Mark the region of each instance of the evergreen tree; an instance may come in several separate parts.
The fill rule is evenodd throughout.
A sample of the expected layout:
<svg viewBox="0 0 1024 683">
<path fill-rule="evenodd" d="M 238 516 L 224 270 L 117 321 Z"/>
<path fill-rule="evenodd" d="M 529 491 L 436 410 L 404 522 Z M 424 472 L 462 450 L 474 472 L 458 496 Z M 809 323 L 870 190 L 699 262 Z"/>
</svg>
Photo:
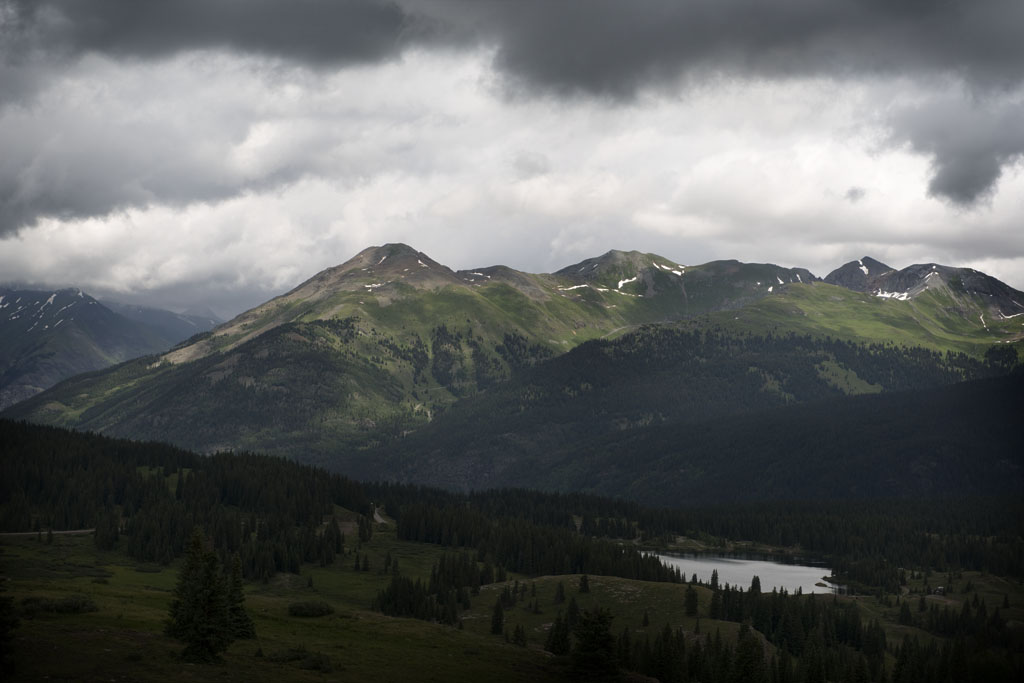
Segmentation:
<svg viewBox="0 0 1024 683">
<path fill-rule="evenodd" d="M 570 644 L 569 627 L 567 621 L 563 618 L 560 612 L 556 618 L 548 634 L 545 644 L 544 649 L 554 655 L 559 656 L 568 654 L 570 650 Z"/>
<path fill-rule="evenodd" d="M 228 607 L 228 615 L 232 636 L 236 639 L 250 639 L 255 637 L 254 625 L 251 618 L 245 610 L 245 597 L 243 587 L 241 557 L 236 553 L 232 559 L 231 573 L 229 578 L 227 599 Z M 308 585 L 312 588 L 312 576 L 310 575 Z"/>
<path fill-rule="evenodd" d="M 695 588 L 691 585 L 686 588 L 684 601 L 685 609 L 685 614 L 688 616 L 696 616 L 698 608 L 698 594 Z"/>
<path fill-rule="evenodd" d="M 229 615 L 226 587 L 216 554 L 206 548 L 201 533 L 195 528 L 191 538 L 169 610 L 169 620 L 166 626 L 166 634 L 185 643 L 183 658 L 204 661 L 215 659 L 219 653 L 226 649 L 233 639 Z"/>
<path fill-rule="evenodd" d="M 593 610 L 584 610 L 580 615 L 578 622 L 574 628 L 576 643 L 572 650 L 573 667 L 577 673 L 589 680 L 600 680 L 614 676 L 618 670 L 615 653 L 615 640 L 610 631 L 611 622 L 613 618 L 611 612 L 599 607 Z"/>
<path fill-rule="evenodd" d="M 15 613 L 14 602 L 13 598 L 7 597 L 0 597 L 0 674 L 8 670 L 8 662 L 7 660 L 10 649 L 9 643 L 13 640 L 13 631 L 19 625 L 19 620 Z"/>
<path fill-rule="evenodd" d="M 493 610 L 491 628 L 491 633 L 495 635 L 501 635 L 504 631 L 504 610 L 500 596 L 496 601 Z"/>
<path fill-rule="evenodd" d="M 368 542 L 372 539 L 373 529 L 372 522 L 368 517 L 361 515 L 358 520 L 358 537 L 361 542 Z"/>
<path fill-rule="evenodd" d="M 98 550 L 111 550 L 116 546 L 119 535 L 119 520 L 115 511 L 110 508 L 97 517 L 94 535 L 94 543 Z"/>
<path fill-rule="evenodd" d="M 768 683 L 768 673 L 765 666 L 764 653 L 759 637 L 745 623 L 740 626 L 734 658 L 733 678 L 738 683 Z"/>
<path fill-rule="evenodd" d="M 565 589 L 564 582 L 560 581 L 556 587 L 556 589 L 553 604 L 562 604 L 565 600 Z"/>
<path fill-rule="evenodd" d="M 574 596 L 570 598 L 567 610 L 567 622 L 570 628 L 574 628 L 578 622 L 580 614 L 580 611 L 578 605 Z"/>
</svg>

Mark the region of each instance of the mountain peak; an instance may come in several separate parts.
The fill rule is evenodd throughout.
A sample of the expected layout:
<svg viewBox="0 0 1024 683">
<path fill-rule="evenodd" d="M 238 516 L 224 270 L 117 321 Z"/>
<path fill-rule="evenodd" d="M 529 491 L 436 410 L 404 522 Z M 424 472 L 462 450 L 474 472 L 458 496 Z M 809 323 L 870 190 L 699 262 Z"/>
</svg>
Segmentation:
<svg viewBox="0 0 1024 683">
<path fill-rule="evenodd" d="M 418 288 L 432 288 L 460 282 L 451 269 L 435 261 L 425 254 L 404 243 L 389 243 L 379 246 L 373 246 L 366 248 L 344 263 L 322 271 L 284 296 L 305 298 L 318 296 L 323 293 L 333 291 L 389 288 L 399 282 Z"/>
<path fill-rule="evenodd" d="M 875 290 L 880 278 L 895 271 L 891 267 L 869 256 L 865 256 L 855 261 L 851 261 L 834 270 L 824 278 L 824 282 L 856 291 L 866 292 Z"/>
<path fill-rule="evenodd" d="M 682 271 L 685 267 L 657 254 L 646 253 L 635 251 L 622 251 L 613 249 L 600 256 L 589 258 L 556 271 L 554 275 L 565 277 L 575 280 L 596 280 L 606 275 L 620 275 L 629 271 L 635 274 L 650 268 Z"/>
<path fill-rule="evenodd" d="M 942 291 L 954 300 L 955 305 L 946 307 L 950 310 L 956 310 L 973 322 L 981 315 L 980 324 L 985 327 L 984 314 L 988 313 L 995 319 L 1008 319 L 1024 313 L 1024 294 L 987 274 L 968 268 L 951 267 L 935 263 L 915 264 L 898 270 L 866 256 L 861 259 L 847 263 L 833 271 L 825 279 L 826 283 L 888 299 L 911 300 L 931 290 Z"/>
</svg>

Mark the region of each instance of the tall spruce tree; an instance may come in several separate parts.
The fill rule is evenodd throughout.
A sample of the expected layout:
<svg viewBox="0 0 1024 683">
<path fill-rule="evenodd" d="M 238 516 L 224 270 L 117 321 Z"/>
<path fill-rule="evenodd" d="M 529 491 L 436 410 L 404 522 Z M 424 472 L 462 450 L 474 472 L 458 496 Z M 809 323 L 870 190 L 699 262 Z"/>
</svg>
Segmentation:
<svg viewBox="0 0 1024 683">
<path fill-rule="evenodd" d="M 194 529 L 169 610 L 169 620 L 166 625 L 165 633 L 183 642 L 186 646 L 182 653 L 183 658 L 191 660 L 208 661 L 216 658 L 234 639 L 229 617 L 227 590 L 219 561 L 215 553 L 207 548 L 200 530 Z"/>
<path fill-rule="evenodd" d="M 572 650 L 573 668 L 576 673 L 590 680 L 603 680 L 615 676 L 617 669 L 615 638 L 611 635 L 610 628 L 613 617 L 610 611 L 598 607 L 592 610 L 583 610 L 573 630 L 576 640 Z"/>
<path fill-rule="evenodd" d="M 545 644 L 544 649 L 549 652 L 555 655 L 567 655 L 570 651 L 570 638 L 569 627 L 567 623 L 563 618 L 561 612 L 559 612 L 548 634 Z"/>
<path fill-rule="evenodd" d="M 698 609 L 698 594 L 695 588 L 690 584 L 685 591 L 684 606 L 685 604 L 685 614 L 688 616 L 696 616 Z"/>
<path fill-rule="evenodd" d="M 492 612 L 491 633 L 497 635 L 501 635 L 504 631 L 504 610 L 500 596 L 496 601 Z"/>
<path fill-rule="evenodd" d="M 231 572 L 228 583 L 227 605 L 231 634 L 235 639 L 250 639 L 255 637 L 255 631 L 253 621 L 245 610 L 241 560 L 239 554 L 235 553 L 232 559 Z"/>
</svg>

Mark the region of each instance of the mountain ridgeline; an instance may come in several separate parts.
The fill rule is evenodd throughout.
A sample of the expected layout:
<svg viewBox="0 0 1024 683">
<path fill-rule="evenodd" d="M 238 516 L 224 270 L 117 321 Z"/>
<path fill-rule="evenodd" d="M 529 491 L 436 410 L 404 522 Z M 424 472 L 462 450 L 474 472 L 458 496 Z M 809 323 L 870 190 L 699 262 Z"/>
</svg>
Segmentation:
<svg viewBox="0 0 1024 683">
<path fill-rule="evenodd" d="M 182 316 L 166 311 L 100 302 L 78 289 L 43 291 L 0 288 L 0 409 L 35 395 L 64 379 L 82 373 L 98 370 L 141 356 L 165 351 L 174 344 L 214 326 L 217 321 L 190 316 Z"/>
<path fill-rule="evenodd" d="M 725 261 L 690 266 L 652 254 L 613 251 L 548 274 L 529 274 L 501 266 L 454 271 L 406 245 L 371 247 L 342 265 L 321 272 L 290 291 L 168 351 L 69 380 L 6 411 L 4 416 L 134 438 L 157 439 L 202 452 L 237 449 L 276 453 L 372 478 L 426 479 L 450 487 L 515 481 L 513 462 L 533 462 L 543 453 L 569 454 L 576 445 L 669 425 L 692 425 L 866 393 L 930 389 L 1004 373 L 1016 364 L 1024 325 L 1012 305 L 1024 295 L 979 272 L 928 264 L 896 271 L 868 258 L 844 266 L 821 281 L 805 269 Z M 614 489 L 588 466 L 563 463 L 530 485 L 628 492 L 629 480 Z M 432 443 L 449 448 L 442 458 Z"/>
</svg>

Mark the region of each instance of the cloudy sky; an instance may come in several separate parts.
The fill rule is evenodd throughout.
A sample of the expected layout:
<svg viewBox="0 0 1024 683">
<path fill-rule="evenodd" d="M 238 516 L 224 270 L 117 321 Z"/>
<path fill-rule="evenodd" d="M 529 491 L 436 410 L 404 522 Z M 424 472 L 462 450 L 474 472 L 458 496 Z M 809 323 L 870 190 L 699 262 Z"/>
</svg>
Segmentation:
<svg viewBox="0 0 1024 683">
<path fill-rule="evenodd" d="M 896 267 L 930 261 L 980 268 L 1024 290 L 1024 3 L 1019 0 L 397 0 L 136 0 L 0 0 L 0 282 L 80 286 L 90 292 L 182 310 L 208 305 L 225 317 L 286 290 L 323 268 L 341 263 L 366 246 L 402 240 L 457 269 L 502 263 L 521 270 L 550 271 L 613 248 L 652 251 L 687 265 L 725 258 L 808 267 L 818 275 L 867 253 Z"/>
</svg>

